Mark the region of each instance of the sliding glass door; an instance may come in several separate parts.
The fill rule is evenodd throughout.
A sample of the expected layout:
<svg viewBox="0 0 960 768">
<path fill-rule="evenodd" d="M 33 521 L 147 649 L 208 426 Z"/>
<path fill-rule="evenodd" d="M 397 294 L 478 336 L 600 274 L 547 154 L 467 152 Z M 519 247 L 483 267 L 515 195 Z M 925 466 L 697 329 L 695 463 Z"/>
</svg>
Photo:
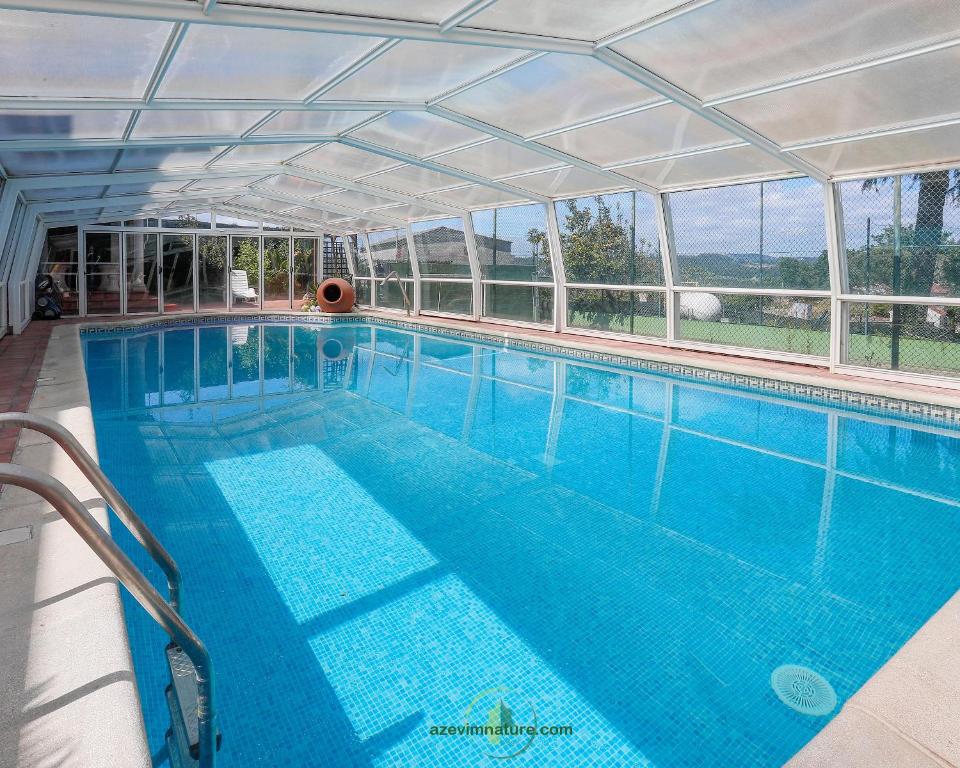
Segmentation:
<svg viewBox="0 0 960 768">
<path fill-rule="evenodd" d="M 194 308 L 194 235 L 176 235 L 164 234 L 162 237 L 161 304 L 163 313 L 175 313 L 192 312 Z"/>
<path fill-rule="evenodd" d="M 126 233 L 125 238 L 126 309 L 127 314 L 150 314 L 159 312 L 158 253 L 158 234 Z"/>
</svg>

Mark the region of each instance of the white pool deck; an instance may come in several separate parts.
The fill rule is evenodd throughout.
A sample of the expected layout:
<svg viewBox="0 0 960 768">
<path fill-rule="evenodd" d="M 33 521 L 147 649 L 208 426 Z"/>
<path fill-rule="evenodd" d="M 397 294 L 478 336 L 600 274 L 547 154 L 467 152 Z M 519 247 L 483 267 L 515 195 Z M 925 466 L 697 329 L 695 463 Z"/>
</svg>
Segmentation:
<svg viewBox="0 0 960 768">
<path fill-rule="evenodd" d="M 22 489 L 6 487 L 0 495 L 0 531 L 30 527 L 29 539 L 0 546 L 0 768 L 139 768 L 151 765 L 116 580 L 50 506 Z M 958 592 L 842 708 L 834 720 L 788 763 L 789 768 L 897 768 L 960 767 L 960 596 Z M 461 328 L 671 362 L 682 362 L 725 371 L 778 378 L 960 407 L 960 392 L 828 375 L 819 370 L 696 353 L 684 354 L 626 342 L 612 342 L 455 320 L 418 317 L 416 323 Z M 54 327 L 30 410 L 69 427 L 95 456 L 95 437 L 79 338 L 80 324 Z M 50 473 L 65 484 L 105 523 L 104 502 L 57 446 L 44 436 L 23 431 L 13 461 Z M 405 319 L 402 314 L 370 312 L 395 319 Z"/>
</svg>

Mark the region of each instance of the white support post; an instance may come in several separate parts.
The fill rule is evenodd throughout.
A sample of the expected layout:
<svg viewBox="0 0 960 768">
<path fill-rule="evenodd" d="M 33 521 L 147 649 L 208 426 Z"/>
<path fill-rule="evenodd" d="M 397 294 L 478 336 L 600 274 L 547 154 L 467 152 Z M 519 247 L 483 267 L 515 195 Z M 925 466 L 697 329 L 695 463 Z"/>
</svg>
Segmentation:
<svg viewBox="0 0 960 768">
<path fill-rule="evenodd" d="M 668 341 L 674 341 L 678 338 L 679 322 L 679 298 L 675 290 L 674 280 L 677 273 L 676 269 L 677 261 L 672 219 L 670 212 L 668 194 L 660 193 L 655 198 L 658 231 L 665 289 L 666 337 Z"/>
<path fill-rule="evenodd" d="M 471 316 L 474 321 L 479 321 L 482 296 L 481 271 L 476 243 L 476 239 L 471 212 L 465 212 L 462 217 L 466 248 L 471 272 L 472 284 L 472 307 Z"/>
<path fill-rule="evenodd" d="M 849 328 L 849 306 L 838 298 L 846 292 L 848 283 L 846 265 L 846 257 L 840 199 L 835 185 L 829 182 L 823 185 L 824 197 L 824 207 L 830 287 L 830 365 L 831 371 L 846 361 L 847 336 Z"/>
<path fill-rule="evenodd" d="M 558 221 L 554 201 L 546 204 L 546 214 L 548 242 L 550 253 L 550 260 L 555 292 L 554 299 L 554 314 L 553 331 L 562 332 L 566 327 L 566 278 L 562 255 Z"/>
<path fill-rule="evenodd" d="M 414 238 L 411 226 L 408 222 L 405 227 L 405 233 L 413 277 L 413 281 L 412 314 L 419 317 L 421 310 L 421 280 L 418 260 L 416 254 Z"/>
<path fill-rule="evenodd" d="M 356 261 L 349 235 L 343 236 L 344 250 L 349 270 L 355 281 L 357 276 L 356 265 Z"/>
</svg>

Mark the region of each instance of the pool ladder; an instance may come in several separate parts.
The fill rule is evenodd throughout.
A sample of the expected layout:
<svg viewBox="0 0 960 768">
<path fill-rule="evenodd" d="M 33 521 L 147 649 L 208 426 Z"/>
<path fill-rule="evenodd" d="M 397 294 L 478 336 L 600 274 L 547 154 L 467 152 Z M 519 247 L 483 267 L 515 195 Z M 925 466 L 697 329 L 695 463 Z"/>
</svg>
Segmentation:
<svg viewBox="0 0 960 768">
<path fill-rule="evenodd" d="M 403 301 L 407 316 L 411 315 L 411 304 L 405 287 L 399 275 L 396 271 L 390 271 L 383 280 L 381 285 L 385 286 L 390 279 L 394 279 L 397 283 L 400 289 L 402 295 Z"/>
<path fill-rule="evenodd" d="M 148 527 L 135 513 L 76 437 L 58 423 L 46 418 L 24 413 L 1 413 L 0 428 L 7 426 L 37 431 L 53 439 L 73 461 L 126 527 L 165 573 L 170 597 L 166 600 L 118 546 L 107 532 L 67 487 L 48 474 L 20 465 L 0 463 L 0 484 L 15 485 L 34 492 L 55 508 L 172 640 L 164 650 L 171 676 L 165 694 L 172 724 L 165 737 L 172 768 L 213 768 L 221 742 L 214 704 L 214 675 L 208 650 L 181 617 L 181 575 L 177 564 Z"/>
</svg>

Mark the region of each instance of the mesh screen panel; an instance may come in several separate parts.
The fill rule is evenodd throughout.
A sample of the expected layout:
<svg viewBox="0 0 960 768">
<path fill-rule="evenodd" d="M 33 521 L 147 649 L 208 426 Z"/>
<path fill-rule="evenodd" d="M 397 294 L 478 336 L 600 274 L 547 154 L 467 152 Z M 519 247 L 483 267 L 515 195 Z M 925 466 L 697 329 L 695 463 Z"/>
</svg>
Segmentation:
<svg viewBox="0 0 960 768">
<path fill-rule="evenodd" d="M 953 169 L 907 175 L 899 178 L 883 177 L 842 183 L 839 187 L 843 213 L 845 249 L 848 267 L 849 292 L 865 294 L 924 296 L 960 296 L 960 171 Z"/>
<path fill-rule="evenodd" d="M 421 310 L 427 312 L 436 312 L 453 313 L 469 315 L 472 311 L 472 283 L 447 283 L 424 281 L 421 285 Z"/>
<path fill-rule="evenodd" d="M 710 287 L 779 288 L 813 290 L 829 289 L 829 279 L 822 190 L 820 183 L 806 178 L 671 193 L 669 199 L 677 256 L 677 284 Z"/>
<path fill-rule="evenodd" d="M 519 286 L 506 284 L 487 284 L 483 286 L 483 314 L 488 317 L 544 324 L 550 324 L 553 319 L 553 288 L 542 286 Z"/>
<path fill-rule="evenodd" d="M 471 275 L 462 220 L 457 217 L 437 220 L 417 222 L 411 226 L 414 236 L 414 246 L 421 276 L 450 276 Z"/>
<path fill-rule="evenodd" d="M 392 271 L 396 271 L 400 277 L 412 277 L 412 272 L 406 238 L 404 231 L 399 229 L 392 229 L 372 232 L 368 233 L 368 244 L 373 263 L 375 277 L 384 277 Z"/>
<path fill-rule="evenodd" d="M 785 296 L 730 295 L 688 292 L 679 294 L 679 338 L 753 349 L 771 350 L 826 357 L 829 353 L 830 316 L 829 299 Z"/>
<path fill-rule="evenodd" d="M 482 279 L 502 281 L 551 281 L 552 273 L 547 237 L 546 212 L 544 205 L 528 205 L 504 207 L 473 212 L 472 216 Z"/>
<path fill-rule="evenodd" d="M 567 282 L 578 283 L 632 285 L 664 285 L 654 198 L 641 192 L 616 193 L 556 202 L 556 206 L 562 252 Z"/>
<path fill-rule="evenodd" d="M 849 305 L 849 333 L 847 347 L 847 361 L 851 364 L 883 369 L 956 376 L 960 373 L 960 307 L 936 305 L 881 304 L 853 303 Z"/>
<path fill-rule="evenodd" d="M 569 288 L 567 292 L 567 324 L 574 327 L 662 338 L 666 337 L 665 293 L 598 289 L 585 289 Z"/>
</svg>

